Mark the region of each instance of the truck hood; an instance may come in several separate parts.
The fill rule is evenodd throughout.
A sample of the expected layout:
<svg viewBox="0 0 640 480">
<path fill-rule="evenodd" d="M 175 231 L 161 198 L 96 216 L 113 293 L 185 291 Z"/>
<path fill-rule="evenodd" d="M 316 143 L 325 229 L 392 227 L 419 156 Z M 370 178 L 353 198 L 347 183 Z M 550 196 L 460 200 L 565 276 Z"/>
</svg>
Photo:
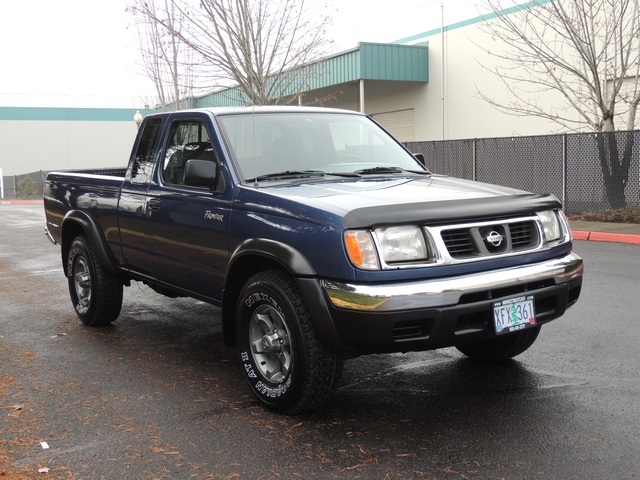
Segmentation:
<svg viewBox="0 0 640 480">
<path fill-rule="evenodd" d="M 281 197 L 342 216 L 344 225 L 349 228 L 387 224 L 469 219 L 491 216 L 516 215 L 551 208 L 559 208 L 560 204 L 553 195 L 534 195 L 519 190 L 443 176 L 417 176 L 364 178 L 332 181 L 319 181 L 275 186 L 264 189 Z"/>
<path fill-rule="evenodd" d="M 344 180 L 332 182 L 319 182 L 296 185 L 290 185 L 286 190 L 285 195 L 307 198 L 320 199 L 325 203 L 330 205 L 347 207 L 347 210 L 363 207 L 404 204 L 419 201 L 425 202 L 483 198 L 508 195 L 525 192 L 503 187 L 443 176 L 421 176 L 417 177 L 383 178 L 361 178 L 357 180 Z"/>
</svg>

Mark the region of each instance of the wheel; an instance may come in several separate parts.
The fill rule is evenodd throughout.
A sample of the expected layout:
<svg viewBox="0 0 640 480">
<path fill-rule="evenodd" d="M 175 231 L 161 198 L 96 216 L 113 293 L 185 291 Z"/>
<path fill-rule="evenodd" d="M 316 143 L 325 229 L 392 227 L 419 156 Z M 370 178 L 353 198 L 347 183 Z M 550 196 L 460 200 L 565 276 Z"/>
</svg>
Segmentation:
<svg viewBox="0 0 640 480">
<path fill-rule="evenodd" d="M 84 324 L 92 326 L 105 326 L 116 320 L 120 313 L 123 297 L 123 284 L 113 275 L 105 271 L 99 262 L 89 239 L 82 235 L 75 238 L 71 245 L 67 259 L 67 273 L 70 296 L 77 315 Z"/>
<path fill-rule="evenodd" d="M 535 341 L 538 336 L 541 329 L 540 325 L 534 327 L 497 337 L 489 340 L 461 345 L 456 347 L 460 352 L 472 359 L 488 362 L 506 360 L 514 357 L 526 351 Z"/>
<path fill-rule="evenodd" d="M 262 403 L 274 410 L 288 414 L 295 414 L 316 408 L 326 403 L 334 393 L 342 367 L 342 359 L 332 350 L 324 346 L 316 333 L 314 325 L 303 299 L 292 279 L 284 273 L 276 270 L 269 270 L 254 275 L 243 286 L 239 299 L 237 311 L 237 330 L 238 352 L 243 372 L 252 390 Z"/>
</svg>

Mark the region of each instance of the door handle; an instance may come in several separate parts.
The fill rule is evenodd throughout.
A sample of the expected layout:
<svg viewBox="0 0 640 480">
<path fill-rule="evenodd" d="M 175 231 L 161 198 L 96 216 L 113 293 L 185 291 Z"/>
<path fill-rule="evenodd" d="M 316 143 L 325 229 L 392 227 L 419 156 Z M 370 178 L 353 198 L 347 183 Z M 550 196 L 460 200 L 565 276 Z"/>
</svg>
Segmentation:
<svg viewBox="0 0 640 480">
<path fill-rule="evenodd" d="M 149 198 L 147 202 L 148 208 L 151 210 L 158 210 L 160 207 L 160 203 L 161 203 L 160 199 L 156 198 Z"/>
</svg>

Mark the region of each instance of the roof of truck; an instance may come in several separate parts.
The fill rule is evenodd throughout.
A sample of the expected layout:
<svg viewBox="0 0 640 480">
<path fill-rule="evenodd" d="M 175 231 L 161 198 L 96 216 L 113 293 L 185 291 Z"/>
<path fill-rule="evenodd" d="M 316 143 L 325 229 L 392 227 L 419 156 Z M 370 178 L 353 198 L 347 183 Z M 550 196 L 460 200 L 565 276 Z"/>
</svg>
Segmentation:
<svg viewBox="0 0 640 480">
<path fill-rule="evenodd" d="M 209 107 L 181 110 L 173 112 L 158 112 L 163 114 L 179 113 L 181 114 L 195 112 L 208 112 L 214 115 L 247 114 L 262 113 L 336 113 L 364 115 L 356 111 L 343 109 L 320 107 L 294 106 L 242 106 L 240 107 Z"/>
</svg>

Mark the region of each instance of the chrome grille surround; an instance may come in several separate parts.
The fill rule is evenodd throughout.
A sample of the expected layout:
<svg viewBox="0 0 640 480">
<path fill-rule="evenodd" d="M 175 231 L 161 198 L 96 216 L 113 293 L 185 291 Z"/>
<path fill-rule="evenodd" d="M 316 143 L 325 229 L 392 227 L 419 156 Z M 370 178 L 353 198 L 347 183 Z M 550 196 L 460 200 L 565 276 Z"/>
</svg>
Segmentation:
<svg viewBox="0 0 640 480">
<path fill-rule="evenodd" d="M 541 223 L 536 215 L 529 216 L 442 226 L 427 226 L 423 227 L 426 234 L 433 243 L 435 258 L 434 264 L 457 264 L 511 256 L 543 250 L 550 247 L 545 241 Z M 567 230 L 563 237 L 556 244 L 563 243 L 570 240 L 570 235 Z"/>
<path fill-rule="evenodd" d="M 559 216 L 562 232 L 561 238 L 552 242 L 546 242 L 541 221 L 536 214 L 518 217 L 435 226 L 422 226 L 429 255 L 429 259 L 413 262 L 401 262 L 389 264 L 380 258 L 381 270 L 396 270 L 429 267 L 451 264 L 459 264 L 490 260 L 546 250 L 552 247 L 569 242 L 572 238 L 569 226 L 563 216 Z M 373 230 L 372 234 L 375 247 L 380 250 L 379 240 Z"/>
</svg>

